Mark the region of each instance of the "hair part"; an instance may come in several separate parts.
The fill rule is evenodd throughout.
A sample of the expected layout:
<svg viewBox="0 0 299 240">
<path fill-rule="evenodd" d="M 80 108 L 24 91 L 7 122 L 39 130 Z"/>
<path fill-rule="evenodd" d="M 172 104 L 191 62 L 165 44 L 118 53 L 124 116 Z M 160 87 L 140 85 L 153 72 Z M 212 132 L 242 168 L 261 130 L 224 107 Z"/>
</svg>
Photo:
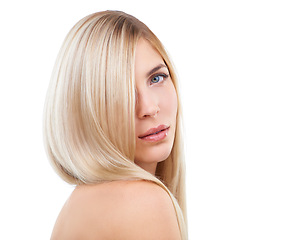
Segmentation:
<svg viewBox="0 0 299 240">
<path fill-rule="evenodd" d="M 125 13 L 117 11 L 106 11 L 89 15 L 78 22 L 69 32 L 62 46 L 56 61 L 49 86 L 45 105 L 44 118 L 44 135 L 46 151 L 52 165 L 59 176 L 67 182 L 74 185 L 99 183 L 104 181 L 127 180 L 146 180 L 154 182 L 167 191 L 173 201 L 183 239 L 187 239 L 185 196 L 185 175 L 181 133 L 181 108 L 179 100 L 178 108 L 176 131 L 173 148 L 170 155 L 165 161 L 158 163 L 156 177 L 145 171 L 134 163 L 135 147 L 135 85 L 134 72 L 135 52 L 137 43 L 140 38 L 146 39 L 160 54 L 168 68 L 178 96 L 177 78 L 172 64 L 162 44 L 147 26 L 134 17 Z"/>
</svg>

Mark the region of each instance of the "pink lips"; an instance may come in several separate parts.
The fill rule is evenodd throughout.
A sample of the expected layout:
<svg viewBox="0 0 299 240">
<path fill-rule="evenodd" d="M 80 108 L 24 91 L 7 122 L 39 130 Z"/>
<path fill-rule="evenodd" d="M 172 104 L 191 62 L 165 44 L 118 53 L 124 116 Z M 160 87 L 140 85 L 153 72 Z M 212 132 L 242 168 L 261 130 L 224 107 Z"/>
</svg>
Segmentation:
<svg viewBox="0 0 299 240">
<path fill-rule="evenodd" d="M 167 135 L 169 130 L 169 126 L 163 125 L 161 125 L 156 128 L 152 128 L 148 130 L 148 131 L 143 134 L 139 136 L 138 137 L 143 140 L 151 142 L 155 142 L 163 140 Z"/>
</svg>

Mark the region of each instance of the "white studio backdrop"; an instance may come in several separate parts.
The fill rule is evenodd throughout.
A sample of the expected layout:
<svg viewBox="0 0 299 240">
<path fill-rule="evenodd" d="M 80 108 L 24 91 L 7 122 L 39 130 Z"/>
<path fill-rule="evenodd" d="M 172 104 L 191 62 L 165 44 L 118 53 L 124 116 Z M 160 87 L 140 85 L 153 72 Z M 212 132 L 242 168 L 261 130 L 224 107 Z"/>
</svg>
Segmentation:
<svg viewBox="0 0 299 240">
<path fill-rule="evenodd" d="M 4 1 L 0 6 L 1 41 L 0 48 L 1 73 L 0 104 L 1 113 L 0 136 L 1 145 L 0 158 L 1 162 L 0 239 L 49 239 L 56 217 L 73 188 L 59 179 L 50 166 L 44 152 L 42 134 L 42 117 L 44 100 L 53 65 L 63 40 L 69 30 L 78 20 L 91 13 L 104 10 L 121 10 L 135 16 L 149 26 L 165 45 L 173 60 L 180 78 L 185 124 L 189 236 L 191 240 L 246 239 L 299 239 L 299 148 L 299 9 L 297 1 L 282 0 L 278 1 L 255 0 L 251 1 L 222 1 L 218 0 L 202 1 L 115 1 L 90 1 L 46 1 Z"/>
</svg>

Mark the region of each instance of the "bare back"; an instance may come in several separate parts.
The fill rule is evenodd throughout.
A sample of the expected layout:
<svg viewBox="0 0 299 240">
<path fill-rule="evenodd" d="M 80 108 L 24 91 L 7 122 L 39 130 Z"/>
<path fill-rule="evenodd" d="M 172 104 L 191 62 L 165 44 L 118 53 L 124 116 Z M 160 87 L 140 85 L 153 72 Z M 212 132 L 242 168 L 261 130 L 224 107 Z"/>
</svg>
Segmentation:
<svg viewBox="0 0 299 240">
<path fill-rule="evenodd" d="M 71 240 L 82 239 L 146 239 L 167 239 L 172 240 L 181 239 L 175 211 L 170 198 L 166 192 L 156 184 L 144 181 L 117 181 L 113 182 L 105 183 L 94 185 L 88 185 L 78 186 L 73 192 L 62 209 L 57 219 L 51 238 L 53 240 L 60 239 Z"/>
</svg>

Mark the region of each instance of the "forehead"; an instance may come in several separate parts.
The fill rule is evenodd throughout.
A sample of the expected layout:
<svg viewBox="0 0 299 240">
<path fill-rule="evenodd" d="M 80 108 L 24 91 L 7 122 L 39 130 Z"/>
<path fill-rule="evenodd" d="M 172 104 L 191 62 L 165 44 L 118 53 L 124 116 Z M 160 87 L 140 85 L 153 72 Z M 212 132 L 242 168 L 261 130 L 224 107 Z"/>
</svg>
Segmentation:
<svg viewBox="0 0 299 240">
<path fill-rule="evenodd" d="M 147 41 L 144 39 L 140 39 L 137 44 L 135 56 L 135 76 L 138 77 L 142 77 L 146 75 L 149 71 L 155 67 L 160 64 L 163 64 L 164 62 L 161 56 L 157 50 L 153 48 L 151 44 Z"/>
</svg>

